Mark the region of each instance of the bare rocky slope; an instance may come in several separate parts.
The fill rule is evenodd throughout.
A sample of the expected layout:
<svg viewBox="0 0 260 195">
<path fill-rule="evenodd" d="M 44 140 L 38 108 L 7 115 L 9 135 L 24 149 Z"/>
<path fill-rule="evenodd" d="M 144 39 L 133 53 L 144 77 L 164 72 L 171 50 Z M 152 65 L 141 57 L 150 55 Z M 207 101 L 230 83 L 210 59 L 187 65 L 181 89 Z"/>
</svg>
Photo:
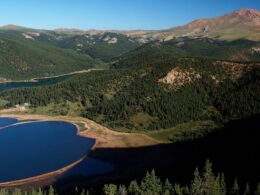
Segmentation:
<svg viewBox="0 0 260 195">
<path fill-rule="evenodd" d="M 225 15 L 213 18 L 205 19 L 199 19 L 191 22 L 183 26 L 175 27 L 170 29 L 160 30 L 101 30 L 91 29 L 89 30 L 69 29 L 64 28 L 60 29 L 56 29 L 52 31 L 31 29 L 17 26 L 11 25 L 0 27 L 0 30 L 19 31 L 27 31 L 27 38 L 30 39 L 29 36 L 34 37 L 32 38 L 43 36 L 43 35 L 52 37 L 52 38 L 57 40 L 61 40 L 69 36 L 80 36 L 85 35 L 91 37 L 103 37 L 107 33 L 111 33 L 123 35 L 129 38 L 130 41 L 137 41 L 141 43 L 145 43 L 149 41 L 154 40 L 166 41 L 171 40 L 177 37 L 206 37 L 219 39 L 224 40 L 246 39 L 250 40 L 259 41 L 260 39 L 260 11 L 252 9 L 242 9 L 229 13 Z M 103 40 L 107 42 L 110 40 Z M 39 34 L 35 34 L 36 31 Z"/>
<path fill-rule="evenodd" d="M 145 43 L 152 40 L 168 41 L 178 37 L 206 37 L 219 39 L 224 40 L 246 39 L 250 40 L 259 41 L 260 39 L 260 11 L 251 9 L 246 9 L 242 10 L 238 10 L 222 16 L 214 18 L 206 19 L 199 19 L 189 23 L 185 25 L 166 30 L 154 31 L 145 30 L 123 31 L 119 31 L 115 30 L 107 31 L 92 30 L 84 31 L 65 29 L 59 30 L 56 31 L 59 32 L 71 34 L 75 33 L 80 34 L 97 35 L 101 35 L 107 32 L 111 32 L 116 33 L 123 34 L 142 43 Z"/>
</svg>

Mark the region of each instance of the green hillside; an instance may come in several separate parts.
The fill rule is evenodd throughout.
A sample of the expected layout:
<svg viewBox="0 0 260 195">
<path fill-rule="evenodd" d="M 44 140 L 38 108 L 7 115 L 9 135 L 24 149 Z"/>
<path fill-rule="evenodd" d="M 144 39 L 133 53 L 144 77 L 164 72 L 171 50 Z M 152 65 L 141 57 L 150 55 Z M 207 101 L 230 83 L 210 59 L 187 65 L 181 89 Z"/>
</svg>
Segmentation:
<svg viewBox="0 0 260 195">
<path fill-rule="evenodd" d="M 111 33 L 107 32 L 103 34 L 94 35 L 90 36 L 91 35 L 83 35 L 73 36 L 61 41 L 57 44 L 59 47 L 72 49 L 81 53 L 87 54 L 94 58 L 98 58 L 105 61 L 110 61 L 114 58 L 119 56 L 124 53 L 137 48 L 140 44 L 137 42 L 123 35 L 115 33 Z"/>
<path fill-rule="evenodd" d="M 246 40 L 226 41 L 222 41 L 205 38 L 189 39 L 191 38 L 179 38 L 174 40 L 165 42 L 154 42 L 146 44 L 140 47 L 121 56 L 117 62 L 112 65 L 112 67 L 117 68 L 127 68 L 141 64 L 149 64 L 147 63 L 155 64 L 159 61 L 163 61 L 163 56 L 171 56 L 176 58 L 181 57 L 205 57 L 215 59 L 229 60 L 240 61 L 260 61 L 260 52 L 254 51 L 254 48 L 258 48 L 260 45 L 260 43 L 252 41 Z"/>
<path fill-rule="evenodd" d="M 118 33 L 106 32 L 102 33 L 90 34 L 87 32 L 80 32 L 80 33 L 65 31 L 54 31 L 42 30 L 30 29 L 22 27 L 12 26 L 9 26 L 0 28 L 0 35 L 13 39 L 18 40 L 16 39 L 23 40 L 33 42 L 43 45 L 49 45 L 65 49 L 70 49 L 76 52 L 89 55 L 93 58 L 97 58 L 105 61 L 109 61 L 118 56 L 124 53 L 134 49 L 141 45 L 137 41 L 122 34 Z"/>
<path fill-rule="evenodd" d="M 188 58 L 176 59 L 169 56 L 154 56 L 150 53 L 149 57 L 140 59 L 140 66 L 121 70 L 111 70 L 94 72 L 75 76 L 64 82 L 56 85 L 34 88 L 29 88 L 12 90 L 1 93 L 1 98 L 8 101 L 10 106 L 27 102 L 31 103 L 36 112 L 44 110 L 51 114 L 68 114 L 75 105 L 70 103 L 76 103 L 80 111 L 80 115 L 94 120 L 107 126 L 120 130 L 128 131 L 151 130 L 158 130 L 165 129 L 167 133 L 166 139 L 182 140 L 183 138 L 188 139 L 203 135 L 208 132 L 217 128 L 220 123 L 227 121 L 251 116 L 259 113 L 260 108 L 259 79 L 259 65 L 252 63 L 238 63 L 230 61 L 221 61 L 199 58 Z M 168 84 L 160 81 L 172 70 L 178 71 L 179 76 L 174 83 Z M 172 134 L 172 127 L 177 127 L 181 132 Z M 191 133 L 182 130 L 187 128 Z M 42 109 L 47 106 L 50 109 Z M 181 129 L 177 126 L 182 124 Z M 141 63 L 143 59 L 146 63 Z"/>
<path fill-rule="evenodd" d="M 3 35 L 0 35 L 0 48 L 1 52 L 0 59 L 0 74 L 1 80 L 5 79 L 20 80 L 29 79 L 37 77 L 43 77 L 57 75 L 90 68 L 95 66 L 98 63 L 90 57 L 85 55 L 78 54 L 72 51 L 36 43 L 31 41 L 23 40 L 18 38 L 16 39 L 11 39 Z"/>
</svg>

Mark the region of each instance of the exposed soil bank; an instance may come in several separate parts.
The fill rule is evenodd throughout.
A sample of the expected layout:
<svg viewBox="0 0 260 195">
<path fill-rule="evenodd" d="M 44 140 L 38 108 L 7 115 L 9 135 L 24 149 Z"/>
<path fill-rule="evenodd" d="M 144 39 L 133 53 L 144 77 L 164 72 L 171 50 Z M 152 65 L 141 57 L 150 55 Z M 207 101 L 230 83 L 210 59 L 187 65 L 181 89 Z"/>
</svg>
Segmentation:
<svg viewBox="0 0 260 195">
<path fill-rule="evenodd" d="M 134 148 L 139 147 L 156 145 L 164 143 L 141 133 L 127 133 L 114 131 L 95 122 L 91 120 L 84 118 L 80 117 L 58 116 L 33 115 L 27 114 L 9 114 L 0 111 L 0 117 L 4 117 L 15 118 L 23 120 L 29 120 L 52 121 L 63 121 L 71 123 L 75 125 L 78 129 L 78 135 L 89 138 L 96 139 L 96 143 L 93 149 L 98 148 Z M 84 124 L 84 127 L 78 125 L 80 124 Z"/>
<path fill-rule="evenodd" d="M 18 180 L 7 182 L 0 183 L 0 187 L 15 187 L 20 186 L 26 184 L 37 182 L 48 179 L 48 178 L 52 178 L 64 173 L 65 172 L 72 168 L 81 162 L 85 159 L 87 155 L 86 155 L 77 161 L 67 166 L 55 171 L 40 175 L 28 178 Z"/>
</svg>

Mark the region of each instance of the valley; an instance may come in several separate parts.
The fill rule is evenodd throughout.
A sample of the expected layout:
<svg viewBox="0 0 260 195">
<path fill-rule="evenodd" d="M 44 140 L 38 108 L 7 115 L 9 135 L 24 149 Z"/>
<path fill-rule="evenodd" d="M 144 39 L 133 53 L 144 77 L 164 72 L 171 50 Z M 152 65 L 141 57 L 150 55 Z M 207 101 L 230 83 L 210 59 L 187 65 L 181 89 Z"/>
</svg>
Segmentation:
<svg viewBox="0 0 260 195">
<path fill-rule="evenodd" d="M 4 188 L 11 191 L 37 188 L 41 191 L 55 190 L 60 194 L 81 194 L 78 190 L 83 190 L 82 194 L 129 194 L 138 195 L 199 194 L 212 195 L 241 194 L 239 189 L 233 194 L 235 180 L 241 186 L 249 185 L 260 190 L 259 141 L 258 131 L 260 111 L 260 16 L 259 10 L 243 9 L 213 18 L 196 20 L 185 25 L 163 30 L 83 30 L 62 28 L 51 30 L 36 29 L 12 25 L 0 26 L 0 153 L 3 158 L 0 163 L 0 194 L 9 194 Z M 197 167 L 201 170 L 206 161 L 205 168 L 201 175 L 193 172 Z M 214 166 L 214 171 L 209 162 Z"/>
</svg>

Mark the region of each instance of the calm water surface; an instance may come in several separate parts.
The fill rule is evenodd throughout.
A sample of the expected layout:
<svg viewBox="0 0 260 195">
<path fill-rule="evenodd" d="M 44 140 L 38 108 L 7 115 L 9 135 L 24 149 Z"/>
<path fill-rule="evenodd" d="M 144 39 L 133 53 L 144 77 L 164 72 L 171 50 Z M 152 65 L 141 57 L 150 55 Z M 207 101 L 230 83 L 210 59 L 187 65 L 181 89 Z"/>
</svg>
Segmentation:
<svg viewBox="0 0 260 195">
<path fill-rule="evenodd" d="M 13 124 L 14 124 L 18 122 L 18 119 L 10 118 L 0 118 L 0 128 Z"/>
<path fill-rule="evenodd" d="M 81 137 L 76 135 L 77 130 L 75 126 L 72 124 L 64 122 L 50 121 L 46 122 L 32 122 L 25 124 L 10 126 L 0 129 L 0 154 L 1 158 L 0 163 L 0 182 L 4 182 L 9 181 L 26 178 L 42 174 L 62 168 L 82 158 L 92 147 L 96 140 Z M 16 119 L 4 118 L 0 118 L 0 126 L 6 126 L 16 122 Z"/>
<path fill-rule="evenodd" d="M 67 75 L 63 76 L 55 77 L 51 78 L 45 79 L 40 79 L 36 80 L 39 82 L 18 82 L 4 83 L 0 83 L 0 92 L 7 90 L 16 88 L 29 87 L 35 87 L 47 85 L 55 84 L 63 81 L 69 78 L 74 75 Z"/>
</svg>

